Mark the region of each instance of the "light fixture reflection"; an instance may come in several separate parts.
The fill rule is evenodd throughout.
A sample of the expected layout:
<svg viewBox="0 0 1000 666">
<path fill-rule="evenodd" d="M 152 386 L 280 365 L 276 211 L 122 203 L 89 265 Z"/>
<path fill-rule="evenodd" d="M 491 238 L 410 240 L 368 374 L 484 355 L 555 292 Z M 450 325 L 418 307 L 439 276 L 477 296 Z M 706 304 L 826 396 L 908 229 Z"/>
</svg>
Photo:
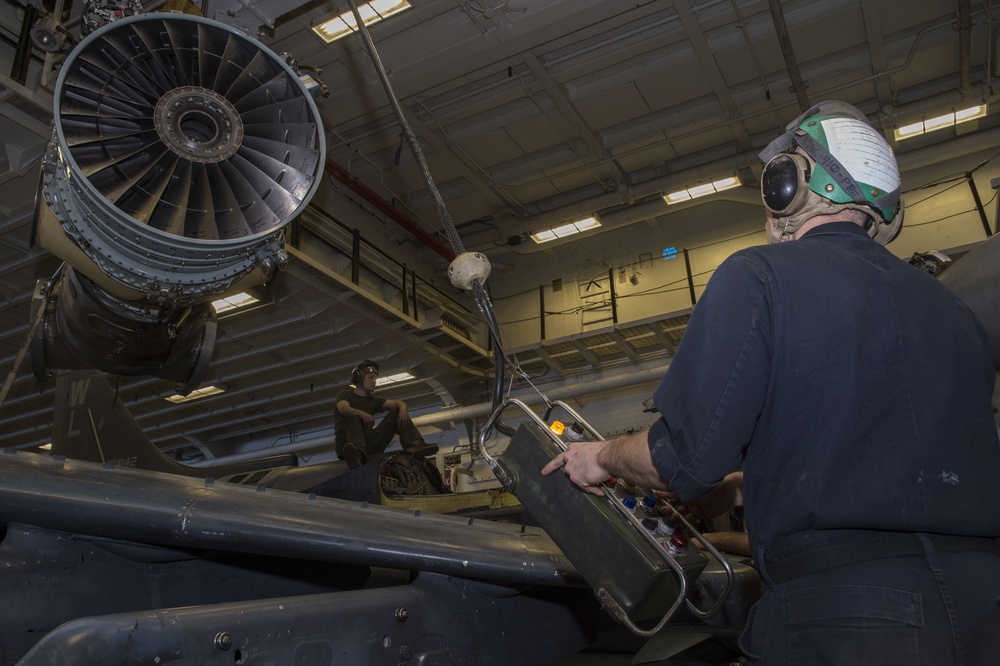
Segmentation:
<svg viewBox="0 0 1000 666">
<path fill-rule="evenodd" d="M 405 0 L 372 0 L 358 6 L 358 10 L 365 27 L 406 10 L 412 6 Z M 326 42 L 329 43 L 341 38 L 357 30 L 357 24 L 353 12 L 348 10 L 332 18 L 317 26 L 313 26 L 312 30 Z"/>
<path fill-rule="evenodd" d="M 219 394 L 225 392 L 225 388 L 220 386 L 208 386 L 193 390 L 185 395 L 177 394 L 164 398 L 168 401 L 179 404 Z"/>
<path fill-rule="evenodd" d="M 664 198 L 667 204 L 673 204 L 712 194 L 737 187 L 741 184 L 737 177 L 728 177 L 706 184 L 694 186 L 665 195 Z"/>
<path fill-rule="evenodd" d="M 933 131 L 939 130 L 986 116 L 988 109 L 987 105 L 983 104 L 945 114 L 902 126 L 894 130 L 894 134 L 897 141 L 921 135 Z"/>
<path fill-rule="evenodd" d="M 531 237 L 536 243 L 542 243 L 554 240 L 558 238 L 562 238 L 602 226 L 594 216 L 577 221 L 548 230 L 532 234 Z"/>
<path fill-rule="evenodd" d="M 376 379 L 376 386 L 380 387 L 383 386 L 417 379 L 412 374 L 405 372 L 389 375 L 381 376 Z"/>
</svg>

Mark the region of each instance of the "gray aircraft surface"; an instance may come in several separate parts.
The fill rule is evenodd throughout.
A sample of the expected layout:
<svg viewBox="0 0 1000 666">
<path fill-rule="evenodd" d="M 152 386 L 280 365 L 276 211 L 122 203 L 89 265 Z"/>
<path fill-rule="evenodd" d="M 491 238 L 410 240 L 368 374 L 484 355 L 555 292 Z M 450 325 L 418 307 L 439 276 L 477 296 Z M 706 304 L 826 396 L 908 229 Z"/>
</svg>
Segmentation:
<svg viewBox="0 0 1000 666">
<path fill-rule="evenodd" d="M 318 184 L 325 159 L 324 135 L 312 95 L 290 64 L 241 32 L 211 20 L 179 14 L 137 14 L 134 3 L 122 3 L 120 11 L 84 17 L 88 32 L 63 63 L 55 89 L 53 140 L 42 164 L 42 189 L 33 239 L 65 262 L 55 276 L 38 286 L 33 316 L 32 365 L 40 380 L 62 375 L 54 456 L 6 450 L 0 457 L 0 595 L 0 664 L 542 664 L 570 655 L 591 642 L 606 616 L 582 576 L 544 530 L 515 524 L 405 510 L 320 496 L 316 491 L 340 464 L 298 468 L 282 457 L 214 469 L 207 480 L 148 450 L 148 442 L 118 400 L 94 408 L 94 392 L 111 392 L 85 367 L 120 375 L 159 377 L 193 389 L 202 379 L 213 349 L 216 325 L 211 299 L 268 281 L 284 261 L 283 228 L 307 205 Z M 745 563 L 737 572 L 743 584 L 710 623 L 682 618 L 650 648 L 657 659 L 714 636 L 730 643 L 755 595 L 757 576 Z M 700 562 L 692 598 L 717 601 L 720 570 Z M 97 462 L 69 459 L 74 450 Z"/>
<path fill-rule="evenodd" d="M 0 585 L 5 603 L 0 611 L 0 664 L 255 664 L 544 663 L 587 645 L 595 626 L 597 604 L 574 570 L 543 532 L 514 525 L 403 511 L 339 500 L 50 457 L 21 452 L 4 454 L 0 463 L 0 518 L 6 531 L 0 551 Z"/>
</svg>

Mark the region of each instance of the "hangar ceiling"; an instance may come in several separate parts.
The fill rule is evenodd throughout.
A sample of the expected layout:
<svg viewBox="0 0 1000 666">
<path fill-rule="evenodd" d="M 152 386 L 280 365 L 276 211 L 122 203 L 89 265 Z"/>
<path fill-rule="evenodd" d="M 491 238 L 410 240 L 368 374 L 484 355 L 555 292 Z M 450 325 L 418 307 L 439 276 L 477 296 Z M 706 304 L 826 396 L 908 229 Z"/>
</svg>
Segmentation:
<svg viewBox="0 0 1000 666">
<path fill-rule="evenodd" d="M 585 319 L 572 331 L 516 333 L 510 349 L 523 369 L 517 390 L 535 385 L 564 397 L 612 397 L 638 369 L 646 387 L 668 361 L 682 334 L 691 303 L 619 319 L 609 299 L 618 265 L 610 248 L 659 257 L 664 228 L 678 250 L 720 243 L 717 254 L 733 250 L 726 241 L 761 242 L 757 152 L 802 110 L 823 99 L 840 98 L 860 107 L 894 144 L 903 167 L 907 206 L 923 200 L 919 189 L 958 159 L 967 175 L 983 164 L 976 155 L 1000 143 L 993 106 L 985 118 L 897 144 L 892 133 L 898 127 L 972 105 L 994 102 L 998 29 L 993 4 L 949 0 L 411 0 L 412 8 L 370 29 L 381 59 L 466 249 L 484 252 L 495 265 L 489 284 L 495 295 L 511 297 L 561 280 L 556 265 L 570 278 L 596 274 L 603 298 L 579 308 Z M 182 9 L 258 30 L 263 44 L 315 70 L 332 94 L 317 101 L 327 135 L 328 171 L 313 205 L 289 232 L 290 262 L 267 291 L 264 307 L 223 319 L 207 382 L 225 385 L 223 395 L 178 406 L 165 401 L 174 386 L 148 378 L 112 378 L 120 395 L 158 446 L 185 458 L 220 457 L 267 447 L 328 448 L 333 397 L 360 358 L 379 359 L 386 373 L 409 371 L 419 380 L 383 389 L 383 396 L 404 399 L 426 423 L 441 410 L 454 416 L 442 428 L 483 412 L 493 366 L 481 314 L 468 295 L 452 287 L 445 276 L 450 249 L 437 211 L 359 35 L 325 44 L 310 28 L 349 7 L 345 0 L 299 3 L 210 0 L 199 3 L 145 3 L 145 10 Z M 31 327 L 31 296 L 37 280 L 50 277 L 60 262 L 31 244 L 39 165 L 51 135 L 52 91 L 66 50 L 48 53 L 26 43 L 25 11 L 56 15 L 51 2 L 0 0 L 0 329 L 0 372 L 12 372 Z M 989 164 L 936 202 L 898 254 L 938 237 L 941 250 L 967 245 L 995 224 Z M 54 389 L 33 377 L 30 360 L 23 360 L 0 411 L 5 446 L 28 448 L 48 442 Z M 744 187 L 668 208 L 663 194 L 734 175 Z M 602 228 L 537 246 L 530 234 L 598 214 Z M 59 17 L 68 48 L 79 36 L 79 2 L 59 2 L 69 10 Z M 707 278 L 688 266 L 692 298 Z M 960 234 L 942 223 L 960 212 L 966 228 Z M 979 183 L 980 210 L 970 203 L 969 183 Z M 532 296 L 528 310 L 545 312 Z"/>
</svg>

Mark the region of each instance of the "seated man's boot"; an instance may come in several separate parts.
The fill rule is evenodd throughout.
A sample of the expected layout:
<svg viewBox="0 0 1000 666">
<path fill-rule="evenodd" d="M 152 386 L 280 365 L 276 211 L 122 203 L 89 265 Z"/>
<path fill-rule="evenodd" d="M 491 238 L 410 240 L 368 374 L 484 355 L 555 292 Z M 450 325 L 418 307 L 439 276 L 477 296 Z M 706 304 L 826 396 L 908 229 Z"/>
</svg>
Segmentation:
<svg viewBox="0 0 1000 666">
<path fill-rule="evenodd" d="M 422 439 L 417 439 L 403 450 L 414 455 L 424 457 L 436 454 L 439 450 L 438 445 L 433 443 L 427 443 Z"/>
<path fill-rule="evenodd" d="M 365 453 L 352 443 L 348 443 L 344 446 L 343 459 L 348 463 L 349 469 L 355 469 L 361 466 L 367 461 L 367 457 Z"/>
</svg>

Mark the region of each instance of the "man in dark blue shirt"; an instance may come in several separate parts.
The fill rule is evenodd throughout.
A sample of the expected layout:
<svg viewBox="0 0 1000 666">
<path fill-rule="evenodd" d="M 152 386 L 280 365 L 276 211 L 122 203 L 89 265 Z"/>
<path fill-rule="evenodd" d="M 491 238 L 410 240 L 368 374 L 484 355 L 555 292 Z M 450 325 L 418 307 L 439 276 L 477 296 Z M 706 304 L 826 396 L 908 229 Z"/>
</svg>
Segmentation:
<svg viewBox="0 0 1000 666">
<path fill-rule="evenodd" d="M 762 186 L 769 245 L 739 251 L 718 267 L 692 316 L 680 348 L 654 398 L 661 417 L 648 431 L 613 440 L 574 445 L 542 470 L 548 474 L 562 465 L 575 483 L 599 494 L 596 484 L 615 474 L 649 487 L 669 489 L 684 502 L 707 496 L 733 470 L 743 469 L 743 497 L 750 542 L 766 588 L 740 641 L 751 664 L 994 664 L 1000 651 L 1000 452 L 991 400 L 996 375 L 989 341 L 979 321 L 955 295 L 929 275 L 896 258 L 882 246 L 897 234 L 902 221 L 898 168 L 888 145 L 859 111 L 841 103 L 824 103 L 798 119 L 766 151 Z"/>
</svg>

